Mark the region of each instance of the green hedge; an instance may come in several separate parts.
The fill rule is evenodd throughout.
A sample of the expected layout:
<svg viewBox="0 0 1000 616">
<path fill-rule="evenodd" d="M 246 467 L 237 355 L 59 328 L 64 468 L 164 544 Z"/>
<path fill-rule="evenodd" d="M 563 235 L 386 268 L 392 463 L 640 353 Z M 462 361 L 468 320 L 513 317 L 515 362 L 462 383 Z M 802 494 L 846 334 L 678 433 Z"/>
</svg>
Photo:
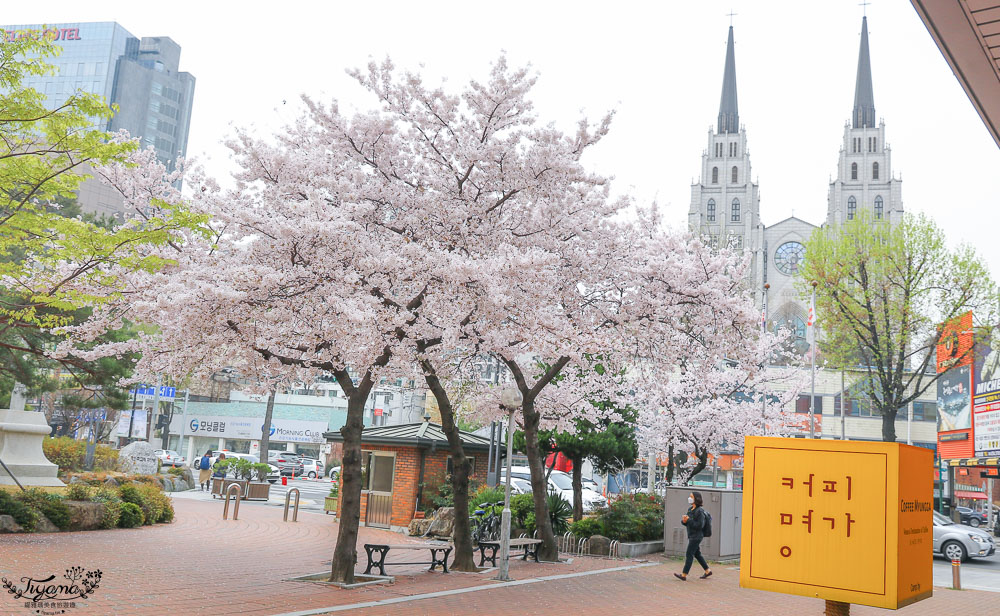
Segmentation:
<svg viewBox="0 0 1000 616">
<path fill-rule="evenodd" d="M 623 496 L 610 502 L 606 508 L 599 510 L 597 517 L 603 530 L 601 534 L 615 540 L 629 542 L 658 540 L 663 538 L 663 517 L 664 513 L 662 501 L 657 497 L 652 497 L 642 494 Z"/>
<path fill-rule="evenodd" d="M 128 502 L 124 502 L 121 506 L 121 514 L 118 523 L 118 527 L 123 528 L 132 528 L 143 525 L 145 519 L 142 509 L 136 504 Z"/>
</svg>

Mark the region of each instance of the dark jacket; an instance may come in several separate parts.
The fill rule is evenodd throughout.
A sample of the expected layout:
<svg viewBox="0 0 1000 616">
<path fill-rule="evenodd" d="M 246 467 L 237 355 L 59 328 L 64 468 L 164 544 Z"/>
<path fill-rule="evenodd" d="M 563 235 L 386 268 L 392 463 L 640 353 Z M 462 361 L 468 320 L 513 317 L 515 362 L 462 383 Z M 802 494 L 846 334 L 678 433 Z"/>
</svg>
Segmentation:
<svg viewBox="0 0 1000 616">
<path fill-rule="evenodd" d="M 687 529 L 687 535 L 690 540 L 700 540 L 704 538 L 703 530 L 705 525 L 706 515 L 702 507 L 696 507 L 692 510 L 687 510 L 688 521 L 683 523 Z"/>
</svg>

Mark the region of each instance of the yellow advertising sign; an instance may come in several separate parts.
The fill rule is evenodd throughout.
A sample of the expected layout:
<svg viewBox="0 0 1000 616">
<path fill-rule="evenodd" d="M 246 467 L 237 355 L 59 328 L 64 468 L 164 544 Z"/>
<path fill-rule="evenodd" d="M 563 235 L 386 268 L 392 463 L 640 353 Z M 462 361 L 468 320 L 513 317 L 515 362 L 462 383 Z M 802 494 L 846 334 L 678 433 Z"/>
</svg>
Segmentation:
<svg viewBox="0 0 1000 616">
<path fill-rule="evenodd" d="M 928 449 L 893 443 L 760 437 L 745 438 L 740 586 L 878 607 L 895 609 L 932 596 L 932 566 L 933 452 Z"/>
</svg>

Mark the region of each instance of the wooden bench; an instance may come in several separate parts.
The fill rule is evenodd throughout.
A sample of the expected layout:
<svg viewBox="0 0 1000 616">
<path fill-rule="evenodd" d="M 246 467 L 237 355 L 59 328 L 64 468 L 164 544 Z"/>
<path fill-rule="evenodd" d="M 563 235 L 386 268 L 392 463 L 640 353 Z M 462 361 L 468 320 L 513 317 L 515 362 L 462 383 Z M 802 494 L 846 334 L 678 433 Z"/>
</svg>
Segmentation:
<svg viewBox="0 0 1000 616">
<path fill-rule="evenodd" d="M 382 576 L 386 575 L 384 567 L 388 565 L 430 564 L 430 570 L 434 571 L 437 565 L 442 565 L 444 573 L 448 573 L 447 559 L 454 547 L 452 543 L 438 541 L 434 542 L 403 544 L 365 544 L 364 547 L 367 553 L 368 561 L 364 574 L 370 574 L 373 568 L 377 568 Z M 414 562 L 386 563 L 385 559 L 390 550 L 422 550 L 429 549 L 431 553 L 431 562 Z M 443 556 L 438 557 L 438 552 L 443 552 Z"/>
<path fill-rule="evenodd" d="M 538 557 L 538 547 L 543 542 L 539 539 L 525 538 L 512 538 L 510 541 L 510 547 L 512 551 L 517 548 L 523 548 L 523 553 L 522 560 L 526 560 L 530 556 L 534 557 L 535 562 L 539 562 Z M 500 547 L 500 541 L 479 541 L 480 562 L 478 566 L 483 566 L 487 559 L 495 568 L 496 564 L 497 552 Z M 491 550 L 488 556 L 486 550 Z"/>
</svg>

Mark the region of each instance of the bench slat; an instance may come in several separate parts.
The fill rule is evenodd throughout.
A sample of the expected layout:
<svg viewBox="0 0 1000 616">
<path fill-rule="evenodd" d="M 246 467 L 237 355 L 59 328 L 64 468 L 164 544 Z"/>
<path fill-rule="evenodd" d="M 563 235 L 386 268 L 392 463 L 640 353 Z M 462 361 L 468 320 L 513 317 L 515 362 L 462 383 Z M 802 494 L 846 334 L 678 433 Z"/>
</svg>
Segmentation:
<svg viewBox="0 0 1000 616">
<path fill-rule="evenodd" d="M 430 543 L 424 544 L 365 544 L 366 548 L 370 547 L 375 548 L 402 549 L 439 549 L 451 547 L 451 545 L 447 543 L 440 543 L 436 544 Z"/>
</svg>

